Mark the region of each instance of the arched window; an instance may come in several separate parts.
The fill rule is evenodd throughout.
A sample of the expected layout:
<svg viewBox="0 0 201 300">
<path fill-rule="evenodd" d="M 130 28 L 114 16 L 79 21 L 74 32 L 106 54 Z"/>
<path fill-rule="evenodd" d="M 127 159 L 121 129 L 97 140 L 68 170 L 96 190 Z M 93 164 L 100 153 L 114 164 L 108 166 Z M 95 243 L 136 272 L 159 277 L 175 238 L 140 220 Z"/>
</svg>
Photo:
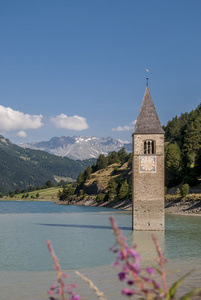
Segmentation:
<svg viewBox="0 0 201 300">
<path fill-rule="evenodd" d="M 145 140 L 144 143 L 144 154 L 155 154 L 155 141 L 151 140 Z"/>
</svg>

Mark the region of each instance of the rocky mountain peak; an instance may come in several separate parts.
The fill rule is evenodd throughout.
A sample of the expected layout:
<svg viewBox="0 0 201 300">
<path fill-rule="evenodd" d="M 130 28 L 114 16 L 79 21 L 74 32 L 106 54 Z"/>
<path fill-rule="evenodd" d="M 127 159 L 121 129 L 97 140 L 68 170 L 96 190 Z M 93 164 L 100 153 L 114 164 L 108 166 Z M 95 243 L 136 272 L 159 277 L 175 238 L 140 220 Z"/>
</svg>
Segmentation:
<svg viewBox="0 0 201 300">
<path fill-rule="evenodd" d="M 107 155 L 110 151 L 118 151 L 125 146 L 127 152 L 131 152 L 132 146 L 131 148 L 131 143 L 125 142 L 115 139 L 111 137 L 105 137 L 101 138 L 93 136 L 64 136 L 60 137 L 52 137 L 49 141 L 45 141 L 30 143 L 19 144 L 20 147 L 46 151 L 57 156 L 68 157 L 75 160 L 82 160 L 92 158 L 97 158 L 101 154 Z"/>
</svg>

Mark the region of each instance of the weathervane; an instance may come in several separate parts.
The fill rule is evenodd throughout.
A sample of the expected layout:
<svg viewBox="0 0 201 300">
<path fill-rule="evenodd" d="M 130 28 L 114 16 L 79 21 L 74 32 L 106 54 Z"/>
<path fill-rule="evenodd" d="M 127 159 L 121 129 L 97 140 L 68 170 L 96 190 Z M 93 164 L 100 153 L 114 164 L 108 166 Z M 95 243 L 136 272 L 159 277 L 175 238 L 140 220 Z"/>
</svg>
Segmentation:
<svg viewBox="0 0 201 300">
<path fill-rule="evenodd" d="M 149 80 L 148 74 L 149 70 L 147 69 L 146 68 L 147 75 L 146 80 L 147 78 L 147 87 L 148 85 L 148 78 Z"/>
</svg>

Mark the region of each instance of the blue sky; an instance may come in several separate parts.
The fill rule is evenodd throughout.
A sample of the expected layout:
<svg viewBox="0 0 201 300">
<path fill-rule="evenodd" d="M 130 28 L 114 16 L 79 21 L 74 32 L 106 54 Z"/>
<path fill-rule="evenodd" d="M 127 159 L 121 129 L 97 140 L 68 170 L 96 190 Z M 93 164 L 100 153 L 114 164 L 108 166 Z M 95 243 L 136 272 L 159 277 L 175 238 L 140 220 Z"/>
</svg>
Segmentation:
<svg viewBox="0 0 201 300">
<path fill-rule="evenodd" d="M 149 86 L 162 126 L 175 116 L 193 110 L 201 101 L 201 0 L 171 0 L 167 1 L 157 0 L 45 0 L 0 0 L 0 133 L 15 143 L 30 142 L 48 140 L 54 136 L 71 135 L 94 136 L 103 137 L 110 136 L 123 140 L 131 141 L 134 122 L 137 118 L 146 86 L 146 69 L 149 69 Z"/>
</svg>

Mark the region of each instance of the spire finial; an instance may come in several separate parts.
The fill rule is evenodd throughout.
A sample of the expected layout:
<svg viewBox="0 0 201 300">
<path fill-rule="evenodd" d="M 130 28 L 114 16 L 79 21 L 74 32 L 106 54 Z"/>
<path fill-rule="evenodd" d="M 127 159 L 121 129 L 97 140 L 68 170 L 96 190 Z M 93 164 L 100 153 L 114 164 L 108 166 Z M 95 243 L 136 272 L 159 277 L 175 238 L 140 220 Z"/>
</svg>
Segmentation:
<svg viewBox="0 0 201 300">
<path fill-rule="evenodd" d="M 149 70 L 147 69 L 146 68 L 147 75 L 146 80 L 147 78 L 147 88 L 148 86 L 148 78 L 149 80 L 148 74 Z"/>
</svg>

